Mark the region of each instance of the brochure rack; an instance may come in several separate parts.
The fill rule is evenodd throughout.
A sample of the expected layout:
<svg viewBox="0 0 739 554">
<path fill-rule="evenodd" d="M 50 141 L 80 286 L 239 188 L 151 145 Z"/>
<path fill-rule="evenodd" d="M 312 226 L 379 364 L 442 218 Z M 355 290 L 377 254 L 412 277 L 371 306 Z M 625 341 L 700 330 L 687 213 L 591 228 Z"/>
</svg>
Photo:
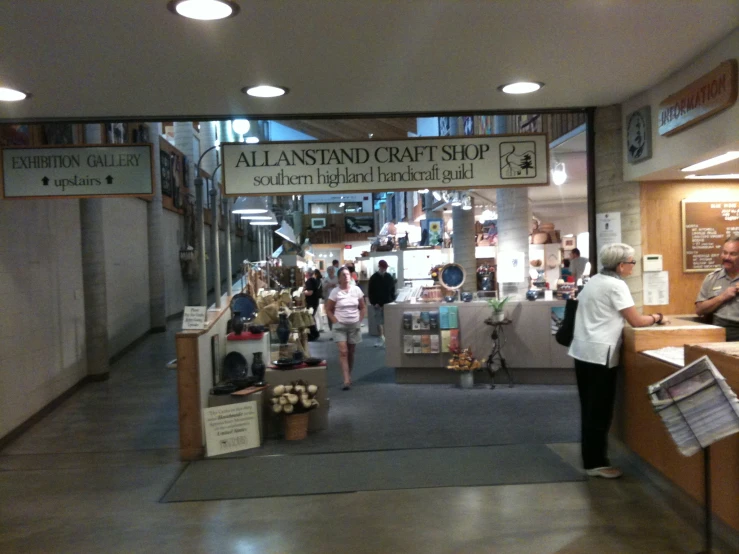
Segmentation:
<svg viewBox="0 0 739 554">
<path fill-rule="evenodd" d="M 704 356 L 661 381 L 648 387 L 649 395 L 655 410 L 663 421 L 681 453 L 687 457 L 702 449 L 704 466 L 704 523 L 705 549 L 702 553 L 710 554 L 712 550 L 711 464 L 710 445 L 730 435 L 739 432 L 739 403 L 736 396 L 708 357 Z"/>
</svg>

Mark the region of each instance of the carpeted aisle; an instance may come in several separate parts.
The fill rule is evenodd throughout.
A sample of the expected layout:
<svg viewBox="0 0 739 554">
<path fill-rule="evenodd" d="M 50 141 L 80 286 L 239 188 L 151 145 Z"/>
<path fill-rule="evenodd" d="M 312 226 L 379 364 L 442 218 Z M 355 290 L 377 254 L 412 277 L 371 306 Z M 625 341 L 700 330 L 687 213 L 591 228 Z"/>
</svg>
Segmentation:
<svg viewBox="0 0 739 554">
<path fill-rule="evenodd" d="M 164 497 L 162 502 L 175 502 L 353 492 L 358 491 L 556 482 L 584 480 L 582 474 L 564 461 L 545 445 L 522 444 L 484 447 L 442 448 L 263 457 L 211 459 L 190 463 Z"/>
</svg>

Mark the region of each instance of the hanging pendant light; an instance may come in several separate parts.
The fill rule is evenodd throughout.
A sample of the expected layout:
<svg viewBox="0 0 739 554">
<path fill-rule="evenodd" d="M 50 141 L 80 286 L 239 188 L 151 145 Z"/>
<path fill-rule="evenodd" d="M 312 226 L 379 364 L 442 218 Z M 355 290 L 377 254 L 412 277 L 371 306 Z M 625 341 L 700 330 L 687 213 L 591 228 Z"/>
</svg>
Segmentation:
<svg viewBox="0 0 739 554">
<path fill-rule="evenodd" d="M 557 162 L 551 172 L 552 180 L 555 185 L 560 186 L 565 183 L 567 178 L 567 174 L 565 168 L 565 164 L 562 162 Z"/>
<path fill-rule="evenodd" d="M 232 213 L 239 214 L 267 214 L 268 208 L 266 201 L 266 197 L 260 197 L 250 196 L 248 197 L 239 197 L 234 204 L 232 209 Z"/>
<path fill-rule="evenodd" d="M 254 218 L 250 218 L 250 225 L 277 225 L 278 223 L 277 219 L 274 213 L 270 211 L 264 216 L 256 216 L 260 219 Z"/>
<path fill-rule="evenodd" d="M 297 241 L 293 228 L 283 219 L 282 223 L 279 229 L 275 230 L 276 234 L 281 237 L 285 240 L 296 245 Z"/>
</svg>

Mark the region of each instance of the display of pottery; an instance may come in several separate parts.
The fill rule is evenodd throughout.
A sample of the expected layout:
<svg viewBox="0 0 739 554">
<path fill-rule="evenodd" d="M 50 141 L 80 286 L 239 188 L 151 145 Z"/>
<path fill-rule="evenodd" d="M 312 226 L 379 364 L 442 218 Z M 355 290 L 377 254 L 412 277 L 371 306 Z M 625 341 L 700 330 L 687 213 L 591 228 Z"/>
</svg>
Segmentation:
<svg viewBox="0 0 739 554">
<path fill-rule="evenodd" d="M 262 352 L 255 352 L 253 355 L 253 359 L 251 367 L 251 371 L 252 375 L 258 382 L 262 382 L 264 378 L 266 367 L 263 361 Z"/>
<path fill-rule="evenodd" d="M 276 332 L 280 344 L 287 344 L 290 337 L 291 327 L 286 314 L 281 312 L 279 315 L 279 321 Z"/>
</svg>

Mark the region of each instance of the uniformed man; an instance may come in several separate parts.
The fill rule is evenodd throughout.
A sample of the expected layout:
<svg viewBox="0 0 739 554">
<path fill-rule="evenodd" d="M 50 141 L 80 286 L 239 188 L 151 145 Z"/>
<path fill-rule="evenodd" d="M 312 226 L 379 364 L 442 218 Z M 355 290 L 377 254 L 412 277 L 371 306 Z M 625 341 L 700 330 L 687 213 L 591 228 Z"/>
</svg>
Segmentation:
<svg viewBox="0 0 739 554">
<path fill-rule="evenodd" d="M 697 314 L 701 316 L 713 314 L 713 324 L 726 328 L 727 341 L 739 341 L 739 301 L 737 294 L 739 287 L 739 235 L 732 235 L 724 243 L 721 254 L 721 261 L 722 267 L 707 275 L 701 287 L 695 303 Z"/>
</svg>

